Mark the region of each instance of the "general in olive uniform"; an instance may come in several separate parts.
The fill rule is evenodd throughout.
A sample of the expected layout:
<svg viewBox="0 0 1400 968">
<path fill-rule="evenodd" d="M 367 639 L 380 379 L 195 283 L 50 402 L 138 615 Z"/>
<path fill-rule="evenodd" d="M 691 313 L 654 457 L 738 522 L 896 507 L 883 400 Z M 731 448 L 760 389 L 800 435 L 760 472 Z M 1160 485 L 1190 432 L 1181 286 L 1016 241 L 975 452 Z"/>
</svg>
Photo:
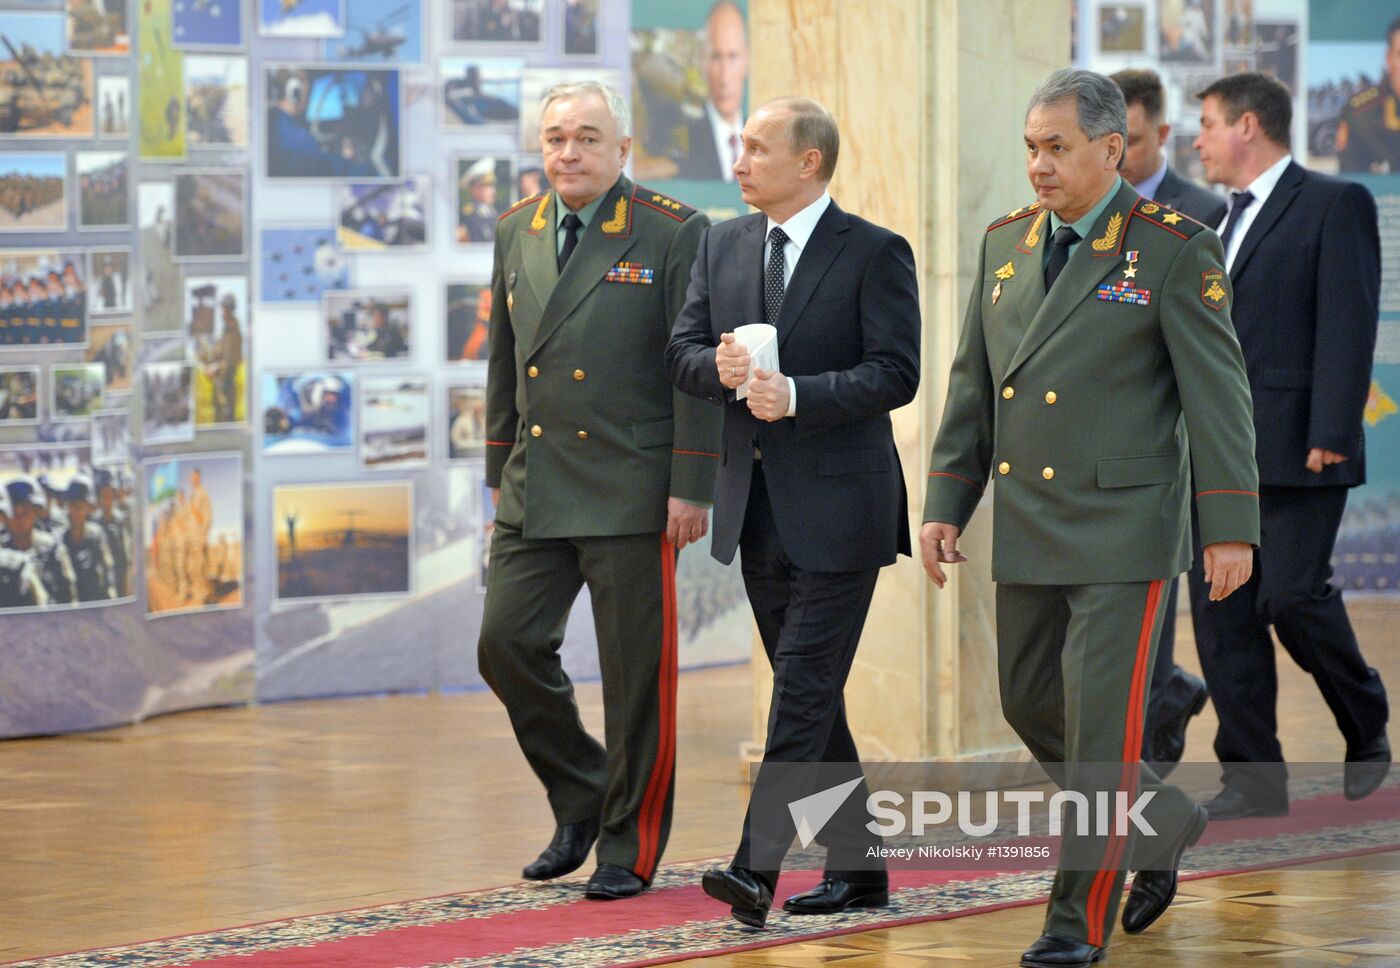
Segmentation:
<svg viewBox="0 0 1400 968">
<path fill-rule="evenodd" d="M 1257 482 L 1249 393 L 1241 353 L 1230 323 L 1229 284 L 1217 235 L 1192 220 L 1142 197 L 1116 175 L 1126 128 L 1122 94 L 1111 80 L 1069 68 L 1052 74 L 1035 93 L 1026 124 L 1028 170 L 1041 201 L 997 219 L 986 233 L 929 471 L 921 543 L 926 567 L 937 584 L 945 580 L 940 564 L 964 560 L 955 543 L 995 477 L 992 575 L 997 584 L 998 661 L 1003 713 L 1036 758 L 1062 786 L 1090 794 L 1107 789 L 1154 793 L 1144 812 L 1158 837 L 1077 836 L 1069 823 L 1042 938 L 1023 955 L 1024 965 L 1087 965 L 1100 959 L 1108 943 L 1127 867 L 1138 871 L 1123 920 L 1128 931 L 1143 930 L 1174 896 L 1180 854 L 1201 833 L 1207 817 L 1182 793 L 1139 765 L 1146 693 L 1162 618 L 1163 585 L 1188 567 L 1192 464 L 1201 526 L 1208 555 L 1218 555 L 1222 593 L 1247 577 L 1250 545 L 1258 543 Z M 1050 207 L 1075 219 L 1064 224 Z"/>
<path fill-rule="evenodd" d="M 610 899 L 638 894 L 653 878 L 669 832 L 675 766 L 676 624 L 674 576 L 677 546 L 704 536 L 718 455 L 720 409 L 672 389 L 662 354 L 681 306 L 706 217 L 674 200 L 634 184 L 620 174 L 630 144 L 626 103 L 611 90 L 588 82 L 556 88 L 546 98 L 541 121 L 545 164 L 554 192 L 522 202 L 502 217 L 496 232 L 487 392 L 486 482 L 499 493 L 479 649 L 481 674 L 507 706 L 518 741 L 547 793 L 558 826 L 554 841 L 523 873 L 531 879 L 555 878 L 580 866 L 597 837 L 599 866 L 585 890 L 589 898 Z M 569 609 L 585 583 L 591 596 L 603 683 L 606 749 L 585 731 L 558 654 Z"/>
</svg>

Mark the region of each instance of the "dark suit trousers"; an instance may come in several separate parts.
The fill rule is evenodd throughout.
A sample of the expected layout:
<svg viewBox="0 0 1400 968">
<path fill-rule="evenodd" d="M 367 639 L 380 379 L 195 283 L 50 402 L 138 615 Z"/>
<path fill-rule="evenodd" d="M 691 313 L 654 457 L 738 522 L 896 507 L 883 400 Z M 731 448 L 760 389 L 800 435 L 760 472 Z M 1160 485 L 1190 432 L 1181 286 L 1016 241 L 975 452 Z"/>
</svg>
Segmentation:
<svg viewBox="0 0 1400 968">
<path fill-rule="evenodd" d="M 865 828 L 867 789 L 845 715 L 843 693 L 876 583 L 879 569 L 834 573 L 806 571 L 795 566 L 782 550 L 760 461 L 756 461 L 740 541 L 741 567 L 746 589 L 774 679 L 763 764 L 830 764 L 801 772 L 798 786 L 791 785 L 791 775 L 759 771 L 734 864 L 754 870 L 773 886 L 795 831 L 787 803 L 858 776 L 862 780 L 815 841 L 828 848 L 826 875 L 873 886 L 887 883 L 883 861 L 866 858 L 867 850 L 881 841 Z"/>
<path fill-rule="evenodd" d="M 545 789 L 557 824 L 601 819 L 598 862 L 617 864 L 651 881 L 668 838 L 674 794 L 677 662 L 677 634 L 674 578 L 677 552 L 662 534 L 546 539 L 526 539 L 518 529 L 498 522 L 494 531 L 478 653 L 481 674 L 506 707 L 519 745 Z M 558 659 L 568 613 L 585 583 L 589 589 L 597 636 L 603 692 L 606 749 L 583 728 L 575 700 L 573 685 Z"/>
<path fill-rule="evenodd" d="M 1277 732 L 1277 677 L 1270 625 L 1297 665 L 1313 676 L 1350 749 L 1368 743 L 1384 729 L 1388 718 L 1387 695 L 1378 674 L 1363 658 L 1338 589 L 1327 583 L 1332 573 L 1329 562 L 1347 499 L 1346 487 L 1289 488 L 1265 486 L 1260 492 L 1261 542 L 1250 581 L 1222 602 L 1210 602 L 1203 572 L 1197 523 L 1192 520 L 1196 559 L 1188 579 L 1198 653 L 1220 722 L 1214 749 L 1223 766 L 1223 780 L 1263 807 L 1287 806 L 1286 771 Z"/>
<path fill-rule="evenodd" d="M 1150 762 L 1154 760 L 1153 739 L 1156 730 L 1161 723 L 1181 711 L 1181 698 L 1170 686 L 1178 668 L 1174 660 L 1175 614 L 1177 606 L 1179 582 L 1175 579 L 1166 584 L 1167 591 L 1163 605 L 1162 626 L 1154 663 L 1144 726 L 1142 756 L 1144 760 Z"/>
</svg>

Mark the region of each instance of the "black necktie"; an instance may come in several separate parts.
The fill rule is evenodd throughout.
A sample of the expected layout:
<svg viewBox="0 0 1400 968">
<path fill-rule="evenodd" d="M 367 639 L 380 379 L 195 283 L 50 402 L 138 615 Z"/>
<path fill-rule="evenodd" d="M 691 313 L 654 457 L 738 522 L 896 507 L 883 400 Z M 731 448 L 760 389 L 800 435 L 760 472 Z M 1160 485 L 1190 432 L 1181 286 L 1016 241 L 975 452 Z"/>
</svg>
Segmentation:
<svg viewBox="0 0 1400 968">
<path fill-rule="evenodd" d="M 1070 247 L 1080 240 L 1080 236 L 1069 225 L 1062 225 L 1053 235 L 1050 251 L 1045 270 L 1045 290 L 1049 292 L 1069 259 Z"/>
<path fill-rule="evenodd" d="M 1256 198 L 1248 190 L 1241 192 L 1232 192 L 1230 212 L 1225 226 L 1221 235 L 1222 246 L 1228 256 L 1230 241 L 1243 214 Z"/>
<path fill-rule="evenodd" d="M 765 321 L 772 325 L 776 324 L 786 287 L 784 248 L 789 238 L 781 228 L 775 226 L 769 234 L 770 252 L 765 273 L 764 296 Z"/>
<path fill-rule="evenodd" d="M 558 268 L 561 273 L 578 243 L 578 232 L 583 223 L 577 214 L 570 212 L 563 217 L 562 224 L 565 230 L 565 239 L 558 255 Z"/>
</svg>

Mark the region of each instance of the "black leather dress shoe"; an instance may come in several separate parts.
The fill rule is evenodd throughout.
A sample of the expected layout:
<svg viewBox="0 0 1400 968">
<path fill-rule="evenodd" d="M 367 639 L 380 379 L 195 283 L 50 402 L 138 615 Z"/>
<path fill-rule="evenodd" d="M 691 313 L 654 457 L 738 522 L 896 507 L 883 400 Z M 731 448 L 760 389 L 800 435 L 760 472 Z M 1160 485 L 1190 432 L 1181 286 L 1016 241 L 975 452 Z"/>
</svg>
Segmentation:
<svg viewBox="0 0 1400 968">
<path fill-rule="evenodd" d="M 568 874 L 580 867 L 587 858 L 599 833 L 599 821 L 593 820 L 558 826 L 551 842 L 535 861 L 525 867 L 522 872 L 523 877 L 530 880 L 547 880 Z"/>
<path fill-rule="evenodd" d="M 1348 750 L 1344 770 L 1344 794 L 1348 800 L 1360 800 L 1370 795 L 1381 785 L 1389 771 L 1392 759 L 1391 748 L 1384 730 L 1376 739 L 1356 750 Z"/>
<path fill-rule="evenodd" d="M 754 872 L 744 868 L 731 866 L 730 868 L 709 870 L 702 876 L 702 887 L 707 895 L 731 906 L 731 914 L 739 923 L 756 928 L 763 928 L 773 900 L 772 888 Z"/>
<path fill-rule="evenodd" d="M 1072 939 L 1048 933 L 1043 935 L 1028 949 L 1022 954 L 1020 964 L 1026 968 L 1086 968 L 1107 958 L 1105 949 Z"/>
<path fill-rule="evenodd" d="M 587 883 L 585 890 L 585 898 L 592 900 L 615 900 L 633 897 L 638 895 L 647 889 L 647 882 L 633 872 L 618 865 L 604 863 L 599 865 Z"/>
<path fill-rule="evenodd" d="M 1170 700 L 1175 711 L 1166 715 L 1154 730 L 1152 744 L 1153 759 L 1152 766 L 1161 778 L 1165 778 L 1176 766 L 1183 756 L 1186 740 L 1186 732 L 1190 719 L 1202 712 L 1209 695 L 1206 683 L 1199 678 L 1177 667 L 1168 683 Z"/>
<path fill-rule="evenodd" d="M 1289 811 L 1286 802 L 1282 807 L 1268 806 L 1252 801 L 1242 792 L 1227 785 L 1214 797 L 1201 804 L 1206 811 L 1211 821 L 1231 820 L 1254 816 L 1261 817 L 1274 817 L 1287 815 Z"/>
<path fill-rule="evenodd" d="M 870 908 L 887 906 L 889 902 L 888 887 L 860 885 L 841 879 L 825 878 L 819 885 L 810 891 L 789 897 L 782 906 L 788 913 L 817 915 L 838 913 L 849 908 Z"/>
<path fill-rule="evenodd" d="M 1142 870 L 1135 874 L 1129 895 L 1124 905 L 1121 921 L 1125 931 L 1131 934 L 1142 932 L 1164 913 L 1177 893 L 1179 869 L 1181 858 L 1186 848 L 1198 842 L 1210 818 L 1203 806 L 1195 805 L 1192 815 L 1170 848 L 1170 870 Z"/>
</svg>

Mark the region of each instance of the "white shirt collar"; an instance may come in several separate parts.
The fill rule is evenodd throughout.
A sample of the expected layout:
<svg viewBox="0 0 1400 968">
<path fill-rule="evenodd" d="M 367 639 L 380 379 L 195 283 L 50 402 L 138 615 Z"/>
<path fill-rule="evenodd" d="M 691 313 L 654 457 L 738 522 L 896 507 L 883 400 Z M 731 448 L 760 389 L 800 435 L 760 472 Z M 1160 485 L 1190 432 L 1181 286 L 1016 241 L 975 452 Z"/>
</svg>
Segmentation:
<svg viewBox="0 0 1400 968">
<path fill-rule="evenodd" d="M 819 198 L 781 224 L 782 229 L 799 253 L 805 246 L 820 219 L 832 201 L 828 192 L 824 190 Z M 779 223 L 768 217 L 765 238 Z"/>
<path fill-rule="evenodd" d="M 742 125 L 738 123 L 732 124 L 724 119 L 711 101 L 707 98 L 705 102 L 705 111 L 711 127 L 716 148 L 716 152 L 724 181 L 734 182 L 735 176 L 732 170 L 732 165 L 736 159 L 736 151 L 730 144 L 731 135 L 738 139 L 742 151 Z"/>
<path fill-rule="evenodd" d="M 1292 161 L 1292 154 L 1287 154 L 1263 172 L 1245 188 L 1254 195 L 1254 203 L 1261 207 L 1275 188 L 1284 171 Z"/>
</svg>

